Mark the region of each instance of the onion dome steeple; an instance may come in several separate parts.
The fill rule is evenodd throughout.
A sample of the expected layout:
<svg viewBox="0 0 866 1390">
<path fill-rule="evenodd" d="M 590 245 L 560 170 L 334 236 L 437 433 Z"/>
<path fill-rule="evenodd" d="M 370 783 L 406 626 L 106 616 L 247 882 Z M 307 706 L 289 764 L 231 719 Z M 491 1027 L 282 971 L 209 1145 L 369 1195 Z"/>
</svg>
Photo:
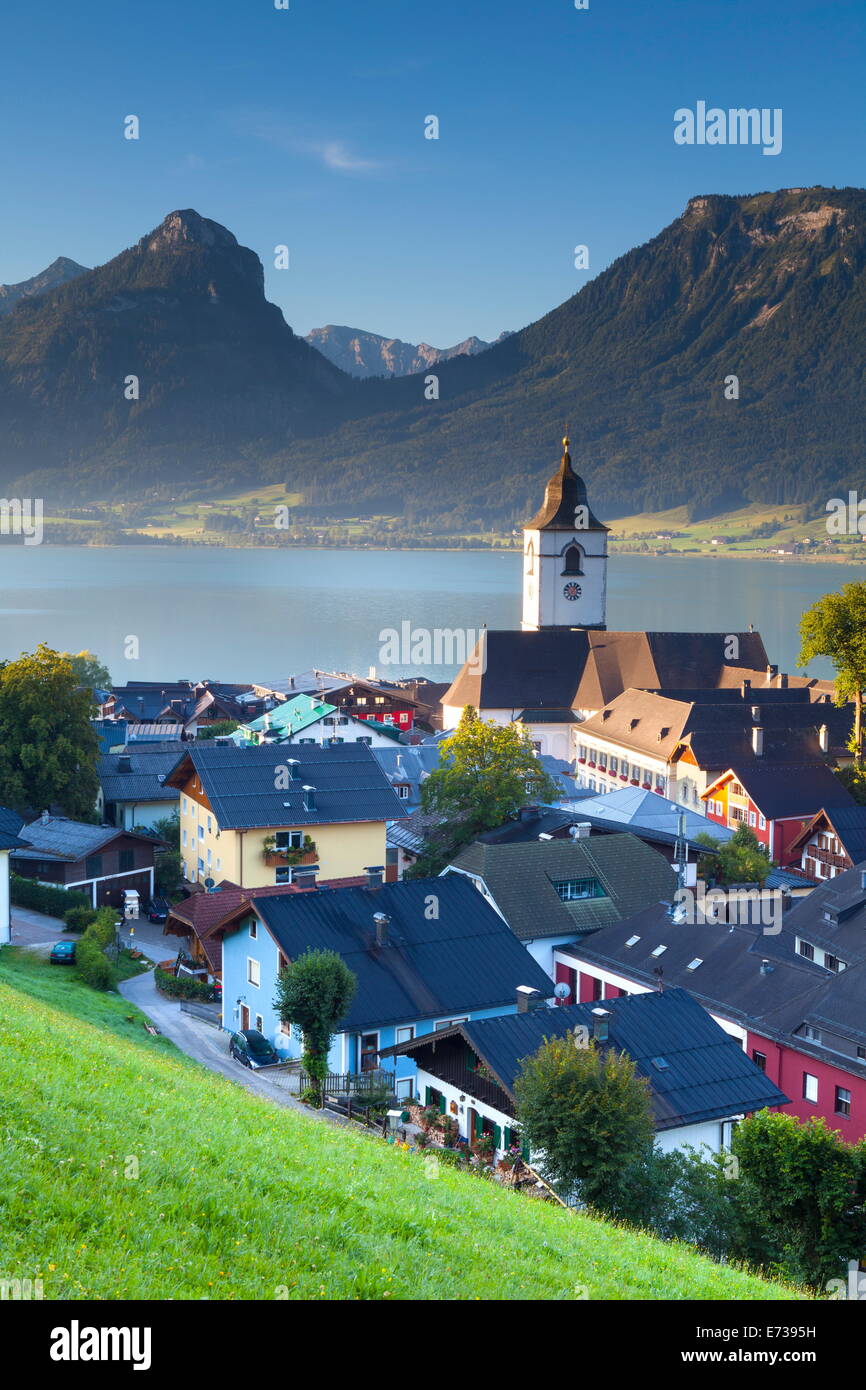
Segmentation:
<svg viewBox="0 0 866 1390">
<path fill-rule="evenodd" d="M 577 523 L 580 530 L 603 531 L 609 530 L 594 515 L 589 507 L 586 488 L 582 478 L 574 472 L 569 451 L 570 441 L 567 432 L 562 440 L 563 450 L 560 467 L 547 483 L 543 505 L 537 514 L 524 525 L 526 530 L 574 530 L 577 507 L 586 508 L 582 525 Z"/>
</svg>

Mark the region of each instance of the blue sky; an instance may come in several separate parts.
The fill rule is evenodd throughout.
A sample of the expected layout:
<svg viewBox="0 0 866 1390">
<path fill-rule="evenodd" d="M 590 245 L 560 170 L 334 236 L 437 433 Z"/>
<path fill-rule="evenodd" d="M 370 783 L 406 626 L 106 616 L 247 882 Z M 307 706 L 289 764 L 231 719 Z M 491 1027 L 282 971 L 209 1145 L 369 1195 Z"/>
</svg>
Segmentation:
<svg viewBox="0 0 866 1390">
<path fill-rule="evenodd" d="M 6 0 L 3 23 L 4 79 L 0 93 L 0 282 L 25 279 L 62 253 L 91 266 L 109 259 L 181 206 L 223 222 L 265 262 L 267 291 L 299 333 L 332 321 L 440 346 L 521 326 L 560 303 L 619 254 L 656 234 L 694 194 L 863 183 L 865 4 L 855 0 L 593 0 L 585 12 L 562 0 L 291 0 L 288 12 L 266 0 L 142 0 L 137 4 L 90 0 L 83 5 Z M 783 108 L 783 150 L 772 158 L 756 147 L 675 146 L 673 112 L 701 100 L 709 105 Z M 139 115 L 141 140 L 123 140 L 123 118 Z M 273 247 L 289 245 L 291 269 L 273 269 Z M 573 247 L 589 246 L 590 271 L 574 270 Z M 440 140 L 424 140 L 424 117 L 436 114 Z"/>
</svg>

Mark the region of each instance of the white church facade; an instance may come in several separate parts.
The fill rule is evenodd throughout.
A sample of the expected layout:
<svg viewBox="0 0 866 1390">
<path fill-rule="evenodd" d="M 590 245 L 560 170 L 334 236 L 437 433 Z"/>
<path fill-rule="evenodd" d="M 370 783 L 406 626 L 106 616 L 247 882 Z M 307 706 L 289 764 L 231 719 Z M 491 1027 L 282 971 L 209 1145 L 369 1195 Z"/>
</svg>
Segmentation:
<svg viewBox="0 0 866 1390">
<path fill-rule="evenodd" d="M 547 484 L 542 508 L 524 528 L 522 631 L 535 631 L 548 628 L 578 627 L 604 631 L 606 623 L 607 528 L 591 512 L 583 480 L 573 471 L 567 435 L 563 440 L 563 452 L 560 468 Z"/>
</svg>

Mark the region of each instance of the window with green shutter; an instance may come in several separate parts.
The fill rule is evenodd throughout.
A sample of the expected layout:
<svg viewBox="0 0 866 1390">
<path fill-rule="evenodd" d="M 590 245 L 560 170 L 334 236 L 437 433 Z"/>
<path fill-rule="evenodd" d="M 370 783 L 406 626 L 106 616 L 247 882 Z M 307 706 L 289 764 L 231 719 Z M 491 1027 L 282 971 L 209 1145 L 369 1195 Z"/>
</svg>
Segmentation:
<svg viewBox="0 0 866 1390">
<path fill-rule="evenodd" d="M 501 1149 L 502 1133 L 500 1126 L 494 1125 L 493 1129 L 494 1145 L 497 1150 Z"/>
<path fill-rule="evenodd" d="M 439 1110 L 441 1114 L 446 1114 L 446 1100 L 443 1094 L 439 1093 Z"/>
<path fill-rule="evenodd" d="M 483 1117 L 480 1113 L 476 1112 L 475 1119 L 475 1131 L 477 1138 L 484 1134 L 484 1121 Z"/>
<path fill-rule="evenodd" d="M 504 1129 L 504 1146 L 505 1150 L 510 1150 L 512 1143 L 512 1132 L 511 1128 L 506 1126 Z"/>
<path fill-rule="evenodd" d="M 425 1106 L 428 1107 L 432 1104 L 432 1088 L 428 1085 L 425 1089 Z"/>
</svg>

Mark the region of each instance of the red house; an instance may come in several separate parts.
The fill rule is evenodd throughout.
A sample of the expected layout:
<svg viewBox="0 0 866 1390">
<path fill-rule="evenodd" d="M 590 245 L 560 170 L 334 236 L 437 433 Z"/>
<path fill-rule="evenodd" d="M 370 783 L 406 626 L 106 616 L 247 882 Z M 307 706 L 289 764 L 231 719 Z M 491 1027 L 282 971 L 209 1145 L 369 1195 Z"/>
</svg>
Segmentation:
<svg viewBox="0 0 866 1390">
<path fill-rule="evenodd" d="M 795 847 L 805 827 L 822 808 L 846 808 L 855 806 L 853 798 L 830 767 L 824 763 L 794 764 L 764 763 L 757 760 L 730 768 L 713 781 L 702 795 L 708 818 L 733 830 L 743 824 L 752 830 L 772 860 L 783 867 L 800 859 L 800 851 Z"/>
</svg>

